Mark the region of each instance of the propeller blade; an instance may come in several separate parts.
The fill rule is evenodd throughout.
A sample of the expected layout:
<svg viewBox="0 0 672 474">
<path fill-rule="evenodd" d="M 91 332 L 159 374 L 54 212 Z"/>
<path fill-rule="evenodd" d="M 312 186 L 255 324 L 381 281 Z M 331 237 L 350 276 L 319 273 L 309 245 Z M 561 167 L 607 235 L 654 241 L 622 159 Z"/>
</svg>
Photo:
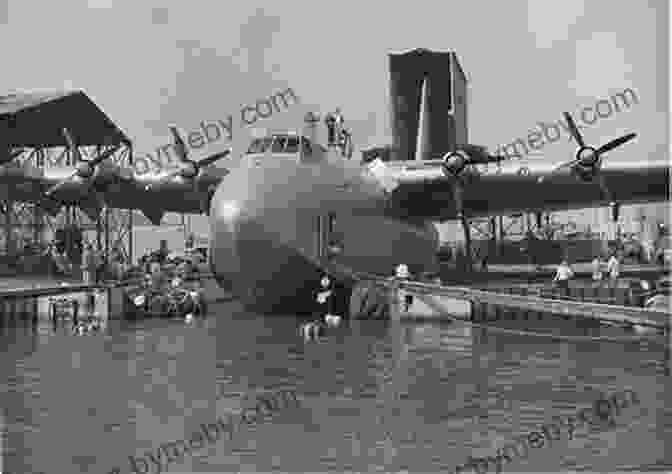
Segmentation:
<svg viewBox="0 0 672 474">
<path fill-rule="evenodd" d="M 613 202 L 611 193 L 607 186 L 606 181 L 604 177 L 601 173 L 597 173 L 597 180 L 600 188 L 604 197 L 609 203 Z"/>
<path fill-rule="evenodd" d="M 211 155 L 203 159 L 198 162 L 198 166 L 202 167 L 210 165 L 221 159 L 225 158 L 231 154 L 232 149 L 230 148 L 222 152 L 212 155 Z"/>
<path fill-rule="evenodd" d="M 91 160 L 86 160 L 88 161 L 81 160 L 81 156 L 77 150 L 77 153 L 80 161 L 88 163 L 92 167 L 99 165 L 103 161 L 115 153 L 119 149 L 119 145 L 109 149 L 102 153 L 97 157 Z M 79 177 L 79 173 L 80 172 L 76 171 L 65 179 L 51 187 L 51 188 L 44 193 L 48 196 L 50 196 L 57 192 L 73 180 Z M 66 129 L 63 129 L 66 134 L 68 138 L 69 143 L 73 143 L 72 138 L 69 134 Z"/>
<path fill-rule="evenodd" d="M 181 161 L 187 161 L 188 152 L 186 146 L 179 133 L 176 127 L 172 126 L 169 128 L 174 138 L 174 146 L 177 154 Z"/>
<path fill-rule="evenodd" d="M 62 132 L 69 148 L 75 157 L 77 163 L 82 161 L 81 155 L 75 143 L 73 138 L 68 129 L 64 127 L 62 128 Z"/>
<path fill-rule="evenodd" d="M 581 135 L 580 134 L 572 117 L 568 112 L 563 112 L 564 116 L 567 122 L 571 134 L 576 141 L 579 146 L 585 147 L 585 144 Z"/>
<path fill-rule="evenodd" d="M 117 151 L 118 151 L 120 147 L 121 146 L 117 145 L 101 153 L 96 157 L 90 160 L 88 160 L 88 162 L 91 166 L 95 166 L 99 164 L 111 156 Z"/>
<path fill-rule="evenodd" d="M 577 163 L 577 160 L 571 160 L 573 161 L 566 162 L 559 165 L 552 170 L 552 174 L 557 172 L 562 169 L 566 168 L 571 167 Z"/>
<path fill-rule="evenodd" d="M 462 183 L 457 178 L 453 184 L 453 197 L 455 202 L 455 206 L 458 217 L 463 216 L 463 191 Z"/>
<path fill-rule="evenodd" d="M 636 137 L 636 133 L 631 133 L 626 135 L 619 138 L 615 139 L 600 147 L 596 152 L 599 155 L 607 152 L 631 140 Z"/>
<path fill-rule="evenodd" d="M 54 193 L 56 193 L 62 189 L 73 180 L 78 177 L 78 173 L 76 171 L 63 180 L 57 183 L 47 190 L 44 194 L 48 197 L 52 197 Z"/>
</svg>

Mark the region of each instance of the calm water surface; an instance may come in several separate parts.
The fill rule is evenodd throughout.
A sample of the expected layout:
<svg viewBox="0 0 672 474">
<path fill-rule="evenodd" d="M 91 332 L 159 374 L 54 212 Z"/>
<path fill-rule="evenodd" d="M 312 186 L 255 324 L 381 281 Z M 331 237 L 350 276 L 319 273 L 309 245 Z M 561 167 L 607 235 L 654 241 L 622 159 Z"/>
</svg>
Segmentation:
<svg viewBox="0 0 672 474">
<path fill-rule="evenodd" d="M 223 439 L 168 467 L 168 472 L 450 472 L 470 456 L 489 456 L 516 436 L 526 434 L 556 416 L 569 416 L 590 405 L 600 391 L 608 394 L 629 388 L 637 392 L 643 403 L 624 409 L 612 431 L 591 433 L 579 428 L 571 442 L 563 431 L 562 439 L 504 467 L 505 472 L 601 471 L 671 469 L 672 455 L 664 452 L 672 436 L 672 412 L 667 401 L 670 378 L 664 374 L 663 337 L 651 337 L 647 343 L 564 341 L 472 327 L 464 323 L 425 323 L 353 322 L 333 330 L 319 342 L 304 343 L 297 333 L 298 319 L 291 316 L 265 317 L 244 312 L 236 302 L 213 305 L 210 318 L 188 325 L 181 321 L 151 320 L 135 323 L 113 321 L 103 334 L 72 336 L 66 328 L 38 327 L 1 328 L 0 341 L 5 351 L 1 360 L 3 473 L 84 473 L 133 472 L 127 456 L 140 456 L 164 443 L 187 438 L 203 423 L 214 422 L 219 416 L 240 411 L 243 397 L 282 388 L 296 390 L 301 406 L 281 412 L 253 427 L 242 428 L 231 441 Z M 577 329 L 557 320 L 560 332 L 570 335 L 634 336 L 619 329 Z M 506 323 L 513 328 L 554 323 L 528 322 Z"/>
</svg>

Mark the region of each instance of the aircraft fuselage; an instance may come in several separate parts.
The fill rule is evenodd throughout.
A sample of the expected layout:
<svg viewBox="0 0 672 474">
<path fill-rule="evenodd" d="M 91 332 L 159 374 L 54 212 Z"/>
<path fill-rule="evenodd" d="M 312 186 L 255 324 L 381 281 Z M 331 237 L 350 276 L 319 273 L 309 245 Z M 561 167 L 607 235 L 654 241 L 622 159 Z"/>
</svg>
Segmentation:
<svg viewBox="0 0 672 474">
<path fill-rule="evenodd" d="M 233 292 L 248 307 L 260 312 L 298 311 L 311 308 L 315 289 L 325 268 L 330 268 L 325 256 L 325 248 L 330 242 L 337 241 L 343 250 L 331 262 L 355 272 L 391 275 L 396 265 L 406 263 L 412 271 L 426 270 L 436 266 L 437 234 L 433 226 L 425 223 L 414 224 L 388 216 L 384 191 L 363 173 L 359 164 L 337 158 L 318 163 L 301 163 L 289 156 L 285 159 L 273 154 L 257 159 L 244 156 L 244 162 L 223 179 L 211 201 L 211 267 L 221 286 Z"/>
</svg>

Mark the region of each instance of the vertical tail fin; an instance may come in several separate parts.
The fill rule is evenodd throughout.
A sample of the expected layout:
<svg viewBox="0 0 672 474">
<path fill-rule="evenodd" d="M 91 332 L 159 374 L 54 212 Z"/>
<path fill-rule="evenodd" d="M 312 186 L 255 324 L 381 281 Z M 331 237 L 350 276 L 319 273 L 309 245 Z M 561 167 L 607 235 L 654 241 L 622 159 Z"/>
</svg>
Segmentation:
<svg viewBox="0 0 672 474">
<path fill-rule="evenodd" d="M 425 78 L 422 83 L 421 91 L 420 114 L 418 124 L 415 158 L 416 161 L 430 159 L 429 152 L 430 148 L 429 137 L 430 139 L 429 128 L 429 121 L 428 92 L 429 84 L 427 78 Z"/>
</svg>

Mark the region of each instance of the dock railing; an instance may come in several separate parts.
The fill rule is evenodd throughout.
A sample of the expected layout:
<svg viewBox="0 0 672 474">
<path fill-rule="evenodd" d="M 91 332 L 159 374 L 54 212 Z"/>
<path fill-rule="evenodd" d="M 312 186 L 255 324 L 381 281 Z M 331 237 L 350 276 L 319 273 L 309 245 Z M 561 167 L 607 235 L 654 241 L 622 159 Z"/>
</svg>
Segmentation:
<svg viewBox="0 0 672 474">
<path fill-rule="evenodd" d="M 367 274 L 356 274 L 357 279 L 373 281 L 391 291 L 401 289 L 412 294 L 444 296 L 460 300 L 471 302 L 472 308 L 476 305 L 489 305 L 563 315 L 576 318 L 588 318 L 626 325 L 636 325 L 655 328 L 669 333 L 671 313 L 660 310 L 620 305 L 563 299 L 556 299 L 546 298 L 541 295 L 522 294 L 523 290 L 518 294 L 514 294 L 517 290 L 509 290 L 509 294 L 505 293 L 455 286 L 445 286 L 441 284 L 398 279 Z M 396 302 L 398 298 L 391 294 L 392 301 Z M 472 318 L 477 311 L 472 311 Z"/>
</svg>

